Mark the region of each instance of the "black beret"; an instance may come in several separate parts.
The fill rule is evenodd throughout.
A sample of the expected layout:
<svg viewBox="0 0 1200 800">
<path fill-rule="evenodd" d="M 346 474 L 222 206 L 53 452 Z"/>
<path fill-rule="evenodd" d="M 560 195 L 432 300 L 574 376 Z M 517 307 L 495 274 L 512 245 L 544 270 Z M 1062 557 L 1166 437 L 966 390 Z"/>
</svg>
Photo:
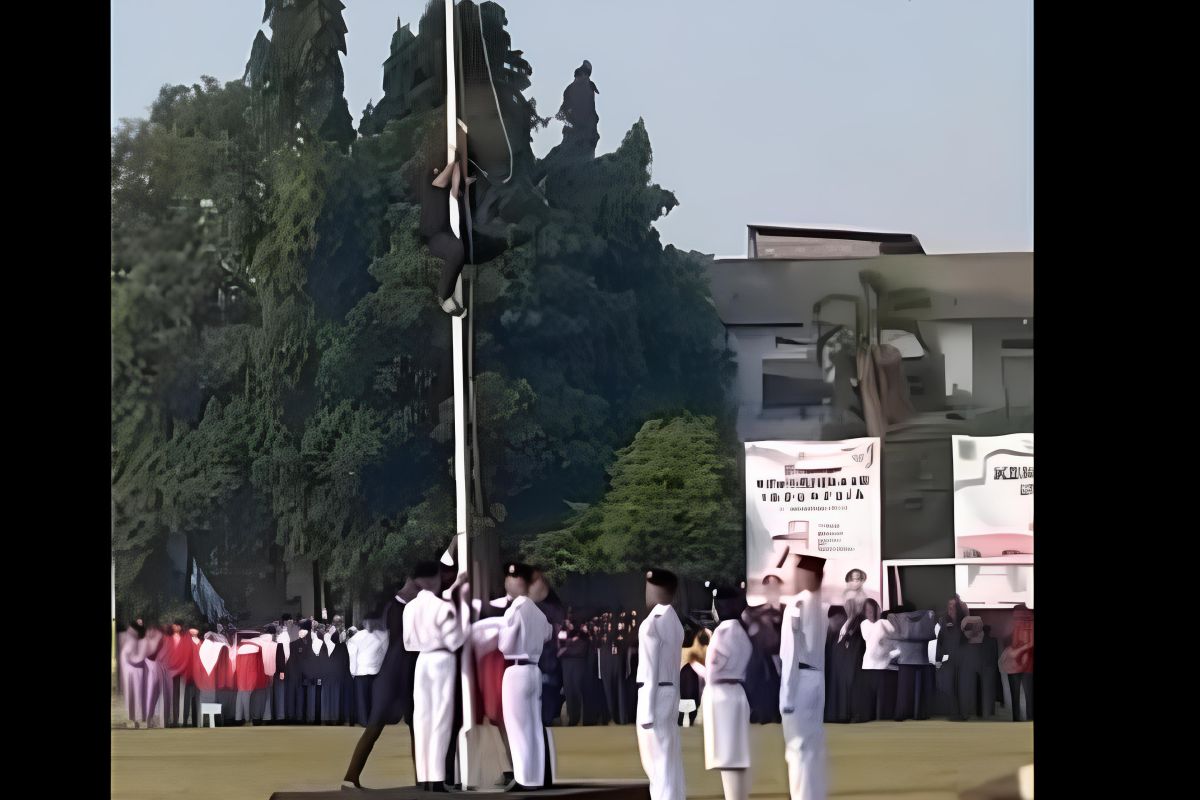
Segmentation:
<svg viewBox="0 0 1200 800">
<path fill-rule="evenodd" d="M 504 573 L 506 577 L 512 577 L 519 578 L 528 583 L 533 582 L 534 569 L 529 565 L 518 562 L 508 562 L 505 566 Z"/>
<path fill-rule="evenodd" d="M 292 615 L 288 613 L 284 613 L 283 615 L 282 613 L 281 621 L 285 622 L 293 620 L 292 619 Z"/>
<path fill-rule="evenodd" d="M 299 624 L 299 629 L 308 631 L 312 631 L 312 621 L 308 619 L 302 619 Z"/>
<path fill-rule="evenodd" d="M 441 568 L 438 562 L 430 560 L 424 560 L 417 563 L 413 569 L 412 578 L 422 578 L 439 577 L 441 573 Z"/>
<path fill-rule="evenodd" d="M 652 585 L 658 586 L 673 592 L 678 588 L 678 577 L 673 573 L 664 569 L 649 569 L 646 573 L 646 581 Z"/>
</svg>

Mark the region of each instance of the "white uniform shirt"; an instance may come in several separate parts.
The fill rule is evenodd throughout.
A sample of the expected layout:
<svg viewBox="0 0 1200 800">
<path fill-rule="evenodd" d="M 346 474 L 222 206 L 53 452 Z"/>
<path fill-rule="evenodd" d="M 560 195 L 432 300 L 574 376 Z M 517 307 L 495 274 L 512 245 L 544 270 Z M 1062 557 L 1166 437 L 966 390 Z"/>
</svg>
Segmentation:
<svg viewBox="0 0 1200 800">
<path fill-rule="evenodd" d="M 683 645 L 684 633 L 682 625 L 672 605 L 659 604 L 653 608 L 638 629 L 639 660 L 636 679 L 647 693 L 647 703 L 637 703 L 637 725 L 653 725 L 656 700 L 661 684 L 669 684 L 660 688 L 678 693 L 679 655 Z"/>
<path fill-rule="evenodd" d="M 366 676 L 378 674 L 388 647 L 388 635 L 386 630 L 367 631 L 363 630 L 354 634 L 346 643 L 349 659 L 350 672 L 352 676 Z"/>
<path fill-rule="evenodd" d="M 553 630 L 544 613 L 526 596 L 519 596 L 509 604 L 504 616 L 504 622 L 499 631 L 499 648 L 505 658 L 512 659 L 523 658 L 535 663 L 540 659 L 544 643 L 552 636 Z"/>
<path fill-rule="evenodd" d="M 894 626 L 884 618 L 874 622 L 864 619 L 859 626 L 866 645 L 862 666 L 863 670 L 888 670 L 891 659 L 899 655 L 900 651 L 888 637 L 894 630 Z"/>
<path fill-rule="evenodd" d="M 799 688 L 795 679 L 800 671 L 799 663 L 803 663 L 812 669 L 824 671 L 824 659 L 825 639 L 828 627 L 826 614 L 818 594 L 805 589 L 785 602 L 780 645 L 781 667 L 780 708 L 797 708 Z"/>
<path fill-rule="evenodd" d="M 752 653 L 752 644 L 746 632 L 737 620 L 725 620 L 718 625 L 711 637 L 706 654 L 707 681 L 712 682 L 727 680 L 743 681 Z"/>
<path fill-rule="evenodd" d="M 426 590 L 421 590 L 416 597 L 403 608 L 403 644 L 407 651 L 428 652 L 440 650 L 455 651 L 464 644 L 465 632 L 459 624 L 456 612 L 451 603 Z"/>
</svg>

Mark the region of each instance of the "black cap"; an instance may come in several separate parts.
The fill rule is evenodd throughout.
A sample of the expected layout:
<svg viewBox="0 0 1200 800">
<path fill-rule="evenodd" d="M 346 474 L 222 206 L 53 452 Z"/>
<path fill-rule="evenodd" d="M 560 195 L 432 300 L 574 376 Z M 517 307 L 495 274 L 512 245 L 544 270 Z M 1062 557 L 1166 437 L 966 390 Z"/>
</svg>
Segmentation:
<svg viewBox="0 0 1200 800">
<path fill-rule="evenodd" d="M 513 577 L 523 579 L 527 584 L 533 582 L 534 568 L 529 565 L 518 562 L 508 562 L 505 566 L 504 572 L 506 577 Z"/>
<path fill-rule="evenodd" d="M 417 579 L 424 578 L 439 577 L 441 573 L 441 567 L 436 561 L 428 560 L 424 560 L 417 563 L 413 570 L 412 577 Z"/>
<path fill-rule="evenodd" d="M 299 629 L 308 631 L 312 630 L 312 621 L 308 619 L 304 619 L 299 622 Z"/>
<path fill-rule="evenodd" d="M 678 577 L 673 573 L 664 569 L 650 569 L 645 573 L 647 583 L 664 588 L 673 593 L 678 588 Z"/>
</svg>

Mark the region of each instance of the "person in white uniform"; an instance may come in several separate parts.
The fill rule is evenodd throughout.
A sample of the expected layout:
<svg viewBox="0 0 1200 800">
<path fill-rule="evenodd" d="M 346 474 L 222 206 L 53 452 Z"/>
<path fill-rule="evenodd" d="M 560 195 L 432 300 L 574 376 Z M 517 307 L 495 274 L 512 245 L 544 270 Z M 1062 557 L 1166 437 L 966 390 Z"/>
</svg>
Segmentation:
<svg viewBox="0 0 1200 800">
<path fill-rule="evenodd" d="M 714 611 L 719 623 L 712 635 L 706 652 L 707 684 L 702 696 L 705 768 L 720 770 L 725 800 L 747 800 L 750 793 L 750 707 L 744 686 L 753 647 L 740 615 L 746 608 L 745 591 L 729 588 L 714 589 Z"/>
<path fill-rule="evenodd" d="M 637 673 L 636 731 L 641 762 L 648 779 L 651 800 L 685 800 L 686 794 L 678 720 L 680 657 L 684 636 L 683 626 L 672 604 L 678 584 L 675 574 L 661 569 L 652 569 L 646 573 L 646 603 L 650 609 L 638 632 L 639 659 Z"/>
<path fill-rule="evenodd" d="M 506 661 L 502 682 L 502 714 L 511 754 L 515 783 L 509 790 L 520 791 L 544 786 L 546 757 L 541 708 L 542 679 L 538 665 L 544 644 L 552 637 L 553 629 L 545 615 L 528 596 L 533 577 L 533 569 L 525 564 L 511 563 L 506 567 L 505 588 L 512 601 L 508 604 L 499 633 L 498 646 Z"/>
<path fill-rule="evenodd" d="M 780 704 L 791 800 L 824 800 L 827 795 L 826 764 L 826 743 L 823 725 L 825 692 L 824 679 L 824 660 L 827 614 L 821 603 L 821 586 L 825 560 L 818 557 L 795 554 L 795 584 L 798 592 L 785 602 L 780 654 L 782 665 Z"/>
<path fill-rule="evenodd" d="M 457 677 L 455 651 L 464 644 L 466 632 L 453 604 L 437 595 L 441 585 L 440 566 L 435 562 L 421 562 L 414 571 L 414 579 L 421 591 L 403 609 L 403 644 L 406 650 L 419 653 L 415 668 L 413 726 L 416 754 L 416 776 L 419 787 L 426 791 L 445 791 L 446 765 L 454 716 L 455 681 Z"/>
</svg>

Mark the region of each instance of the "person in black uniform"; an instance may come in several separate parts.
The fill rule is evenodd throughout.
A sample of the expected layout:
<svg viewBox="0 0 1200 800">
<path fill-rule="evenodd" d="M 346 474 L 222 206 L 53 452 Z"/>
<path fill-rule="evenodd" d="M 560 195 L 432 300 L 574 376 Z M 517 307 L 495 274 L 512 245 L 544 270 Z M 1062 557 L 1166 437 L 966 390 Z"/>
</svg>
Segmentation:
<svg viewBox="0 0 1200 800">
<path fill-rule="evenodd" d="M 620 617 L 616 617 L 616 622 L 608 622 L 607 631 L 599 654 L 600 674 L 610 718 L 617 724 L 628 724 L 632 719 L 629 713 L 629 691 L 625 685 L 627 681 L 628 643 L 625 633 L 625 626 Z"/>
<path fill-rule="evenodd" d="M 860 680 L 866 644 L 859 627 L 865 617 L 859 600 L 848 596 L 845 607 L 849 619 L 843 624 L 835 636 L 826 670 L 826 681 L 830 688 L 826 720 L 837 723 L 850 723 L 854 709 L 855 686 Z"/>
<path fill-rule="evenodd" d="M 605 638 L 599 616 L 593 617 L 582 630 L 588 641 L 586 669 L 584 680 L 583 725 L 608 725 L 611 719 L 608 708 L 601 676 L 600 654 L 605 644 Z"/>
<path fill-rule="evenodd" d="M 539 610 L 543 612 L 553 629 L 553 639 L 543 649 L 538 665 L 542 675 L 542 717 L 544 726 L 552 726 L 555 720 L 560 718 L 563 705 L 563 678 L 557 646 L 558 635 L 563 629 L 566 613 L 560 598 L 547 581 L 541 568 L 533 567 L 533 581 L 529 588 L 529 595 Z"/>
<path fill-rule="evenodd" d="M 964 644 L 964 636 L 961 628 L 962 622 L 970 613 L 968 608 L 956 594 L 947 602 L 947 613 L 939 621 L 939 628 L 935 653 L 935 713 L 945 715 L 960 721 L 966 718 L 969 709 L 960 707 L 958 699 L 959 691 L 958 685 L 959 669 L 961 665 L 959 650 Z"/>
<path fill-rule="evenodd" d="M 299 622 L 297 637 L 291 644 L 291 656 L 288 662 L 288 684 L 290 688 L 292 719 L 293 723 L 304 723 L 307 719 L 308 695 L 308 662 L 311 655 L 312 637 L 312 623 L 310 619 L 304 619 Z"/>
<path fill-rule="evenodd" d="M 778 576 L 768 575 L 762 581 L 765 602 L 761 605 L 747 608 L 741 616 L 754 648 L 747 669 L 746 691 L 751 708 L 751 723 L 763 724 L 781 722 L 779 707 L 779 695 L 781 680 L 779 657 L 783 611 L 781 600 L 782 581 Z"/>
<path fill-rule="evenodd" d="M 414 569 L 413 574 L 387 603 L 383 616 L 388 635 L 388 648 L 372 688 L 370 711 L 365 727 L 352 756 L 342 784 L 343 788 L 363 788 L 359 782 L 362 771 L 385 725 L 397 724 L 403 720 L 409 727 L 410 748 L 415 772 L 416 765 L 412 718 L 415 662 L 419 653 L 406 650 L 403 644 L 403 612 L 405 605 L 415 597 L 420 589 L 414 580 L 417 576 L 427 573 L 436 574 L 437 565 L 432 562 L 422 562 Z"/>
<path fill-rule="evenodd" d="M 585 626 L 577 627 L 569 616 L 564 623 L 564 629 L 559 633 L 557 650 L 563 678 L 567 720 L 568 727 L 578 725 L 583 722 L 588 661 L 588 652 L 591 647 L 591 641 Z"/>
<path fill-rule="evenodd" d="M 833 665 L 834 649 L 843 626 L 848 622 L 848 616 L 844 607 L 840 605 L 832 605 L 828 611 L 828 623 L 825 646 L 825 662 L 826 666 L 824 722 L 836 722 L 834 711 L 835 707 L 835 682 L 831 678 L 828 670 Z"/>
</svg>

